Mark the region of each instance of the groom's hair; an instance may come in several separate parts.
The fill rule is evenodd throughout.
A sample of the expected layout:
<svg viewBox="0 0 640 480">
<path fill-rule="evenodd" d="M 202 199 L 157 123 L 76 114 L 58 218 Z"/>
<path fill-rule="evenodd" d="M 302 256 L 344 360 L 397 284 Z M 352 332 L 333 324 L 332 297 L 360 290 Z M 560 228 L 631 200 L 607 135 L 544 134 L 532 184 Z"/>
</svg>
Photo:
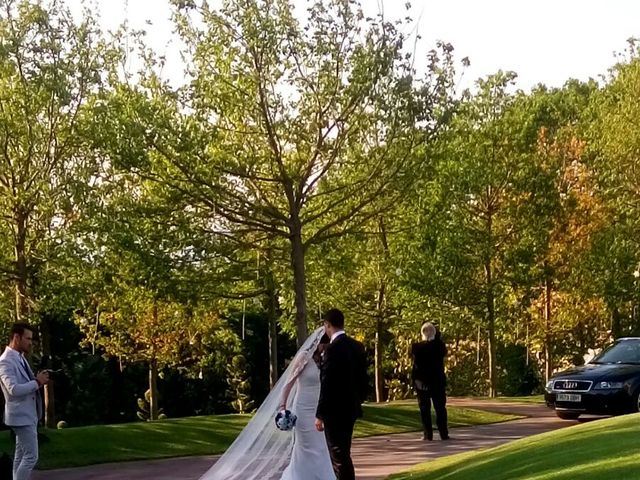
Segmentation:
<svg viewBox="0 0 640 480">
<path fill-rule="evenodd" d="M 332 326 L 340 329 L 344 328 L 344 316 L 342 312 L 338 309 L 333 308 L 327 311 L 323 316 L 323 320 L 327 322 Z"/>
</svg>

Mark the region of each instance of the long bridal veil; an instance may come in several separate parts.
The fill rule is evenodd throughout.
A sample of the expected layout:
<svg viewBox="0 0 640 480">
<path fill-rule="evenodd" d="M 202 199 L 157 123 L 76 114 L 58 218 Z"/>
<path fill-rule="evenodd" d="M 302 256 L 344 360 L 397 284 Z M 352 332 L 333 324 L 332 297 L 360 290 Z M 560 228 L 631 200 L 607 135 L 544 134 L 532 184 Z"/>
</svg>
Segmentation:
<svg viewBox="0 0 640 480">
<path fill-rule="evenodd" d="M 295 431 L 281 431 L 276 428 L 274 418 L 281 403 L 284 387 L 297 376 L 312 357 L 324 333 L 324 328 L 320 327 L 311 334 L 298 351 L 290 364 L 250 421 L 233 443 L 216 463 L 199 480 L 278 480 L 290 460 L 293 446 Z M 287 405 L 293 405 L 297 394 L 297 382 L 295 382 L 288 396 Z"/>
</svg>

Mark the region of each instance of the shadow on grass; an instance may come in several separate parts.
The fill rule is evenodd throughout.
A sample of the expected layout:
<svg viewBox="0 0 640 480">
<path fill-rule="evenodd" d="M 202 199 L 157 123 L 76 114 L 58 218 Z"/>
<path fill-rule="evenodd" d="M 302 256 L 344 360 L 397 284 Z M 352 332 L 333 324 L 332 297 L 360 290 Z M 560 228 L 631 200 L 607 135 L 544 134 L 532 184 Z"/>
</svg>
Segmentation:
<svg viewBox="0 0 640 480">
<path fill-rule="evenodd" d="M 195 417 L 149 422 L 69 428 L 62 430 L 47 430 L 48 442 L 41 445 L 39 469 L 50 469 L 135 460 L 148 460 L 172 457 L 221 454 L 234 440 L 250 419 L 250 415 L 222 415 Z M 397 433 L 422 430 L 416 403 L 392 404 L 365 405 L 365 418 L 357 423 L 356 436 L 360 437 L 391 433 Z M 450 424 L 455 425 L 481 424 L 502 421 L 510 417 L 494 413 L 466 409 L 452 408 L 450 412 Z M 0 451 L 12 452 L 13 448 L 7 432 L 1 432 L 0 437 Z"/>
<path fill-rule="evenodd" d="M 419 467 L 412 471 L 390 477 L 397 480 L 402 479 L 456 480 L 469 479 L 516 480 L 571 480 L 575 479 L 588 480 L 640 479 L 640 475 L 637 471 L 640 464 L 640 426 L 628 423 L 640 420 L 640 416 L 628 416 L 585 424 L 516 441 L 506 445 L 482 452 L 473 452 L 442 459 Z"/>
</svg>

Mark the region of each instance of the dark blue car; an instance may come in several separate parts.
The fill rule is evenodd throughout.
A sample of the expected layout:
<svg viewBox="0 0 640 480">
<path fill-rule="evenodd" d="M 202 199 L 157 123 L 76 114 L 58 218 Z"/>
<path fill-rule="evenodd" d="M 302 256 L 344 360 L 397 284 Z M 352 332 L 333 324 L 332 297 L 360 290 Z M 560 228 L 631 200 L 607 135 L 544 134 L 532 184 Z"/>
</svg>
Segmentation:
<svg viewBox="0 0 640 480">
<path fill-rule="evenodd" d="M 557 416 L 563 419 L 577 419 L 581 414 L 616 415 L 640 411 L 640 337 L 620 338 L 586 364 L 555 374 L 546 385 L 545 400 L 549 407 L 555 409 Z"/>
</svg>

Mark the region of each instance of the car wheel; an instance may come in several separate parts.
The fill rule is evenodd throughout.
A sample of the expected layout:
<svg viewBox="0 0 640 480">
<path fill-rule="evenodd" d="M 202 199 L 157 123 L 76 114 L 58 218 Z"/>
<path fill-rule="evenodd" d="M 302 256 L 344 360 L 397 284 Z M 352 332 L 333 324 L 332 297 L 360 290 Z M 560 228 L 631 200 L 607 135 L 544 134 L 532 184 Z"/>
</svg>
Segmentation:
<svg viewBox="0 0 640 480">
<path fill-rule="evenodd" d="M 632 402 L 631 407 L 632 408 L 631 412 L 634 413 L 640 412 L 640 389 L 639 389 L 633 394 L 632 398 Z"/>
<path fill-rule="evenodd" d="M 579 418 L 581 414 L 578 412 L 576 412 L 556 411 L 556 415 L 561 419 L 566 420 L 575 420 Z"/>
</svg>

